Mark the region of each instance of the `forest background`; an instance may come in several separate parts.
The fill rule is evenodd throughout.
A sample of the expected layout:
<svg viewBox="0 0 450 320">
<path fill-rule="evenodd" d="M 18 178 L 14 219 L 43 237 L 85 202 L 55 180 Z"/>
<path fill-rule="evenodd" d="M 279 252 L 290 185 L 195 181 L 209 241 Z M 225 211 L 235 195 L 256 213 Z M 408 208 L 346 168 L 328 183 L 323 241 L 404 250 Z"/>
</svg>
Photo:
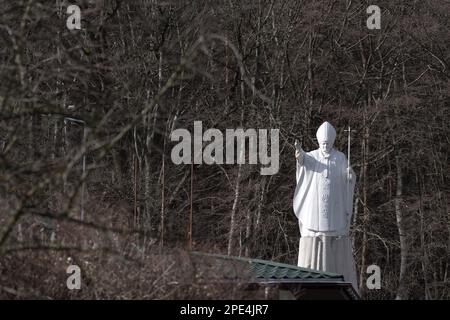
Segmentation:
<svg viewBox="0 0 450 320">
<path fill-rule="evenodd" d="M 299 235 L 298 224 L 291 208 L 295 184 L 294 140 L 301 140 L 305 151 L 316 149 L 315 131 L 323 121 L 330 121 L 337 129 L 336 148 L 347 153 L 347 126 L 352 127 L 351 164 L 357 175 L 353 221 L 351 231 L 362 297 L 369 299 L 450 299 L 449 261 L 450 231 L 448 168 L 450 80 L 450 3 L 437 0 L 405 1 L 398 0 L 356 1 L 349 0 L 167 1 L 9 1 L 1 0 L 0 13 L 0 298 L 239 298 L 235 291 L 208 290 L 193 281 L 200 270 L 191 268 L 189 250 L 272 260 L 296 265 Z M 280 129 L 280 171 L 273 175 L 260 175 L 260 165 L 176 165 L 172 163 L 170 133 L 177 128 L 192 129 L 194 121 L 202 121 L 205 129 L 249 128 Z M 66 268 L 72 264 L 82 267 L 83 290 L 68 290 Z M 374 264 L 381 268 L 382 284 L 381 290 L 366 290 L 367 266 Z M 81 9 L 81 30 L 67 30 L 67 5 L 76 3 Z M 376 4 L 381 10 L 381 29 L 369 30 L 367 6 Z M 187 291 L 178 285 L 182 280 L 189 284 Z"/>
</svg>

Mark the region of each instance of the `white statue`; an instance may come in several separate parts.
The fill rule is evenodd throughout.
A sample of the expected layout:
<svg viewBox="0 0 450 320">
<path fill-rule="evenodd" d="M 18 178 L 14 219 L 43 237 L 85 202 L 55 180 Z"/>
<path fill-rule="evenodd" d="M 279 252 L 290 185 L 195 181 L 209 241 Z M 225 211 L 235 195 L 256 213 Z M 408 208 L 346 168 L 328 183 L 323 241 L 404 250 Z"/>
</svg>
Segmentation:
<svg viewBox="0 0 450 320">
<path fill-rule="evenodd" d="M 355 265 L 352 253 L 352 245 L 348 236 L 352 213 L 353 194 L 355 185 L 355 175 L 349 164 L 345 155 L 332 147 L 337 133 L 329 122 L 324 122 L 319 128 L 316 135 L 319 145 L 319 149 L 305 153 L 297 142 L 295 157 L 297 161 L 296 179 L 297 183 L 293 201 L 293 206 L 295 214 L 299 220 L 300 231 L 301 235 L 299 249 L 298 266 L 324 271 L 336 273 L 344 275 L 345 280 L 352 283 L 353 287 L 357 290 Z"/>
</svg>

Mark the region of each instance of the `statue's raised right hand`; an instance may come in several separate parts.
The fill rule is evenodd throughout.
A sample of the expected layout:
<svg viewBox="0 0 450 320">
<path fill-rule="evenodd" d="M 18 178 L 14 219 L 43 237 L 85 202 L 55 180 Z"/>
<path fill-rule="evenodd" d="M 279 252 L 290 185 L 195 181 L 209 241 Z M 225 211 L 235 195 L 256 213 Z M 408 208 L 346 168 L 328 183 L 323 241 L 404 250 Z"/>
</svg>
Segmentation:
<svg viewBox="0 0 450 320">
<path fill-rule="evenodd" d="M 295 148 L 295 157 L 296 159 L 301 161 L 303 158 L 304 151 L 303 150 L 301 147 L 301 143 L 297 140 L 296 139 L 294 144 Z"/>
</svg>

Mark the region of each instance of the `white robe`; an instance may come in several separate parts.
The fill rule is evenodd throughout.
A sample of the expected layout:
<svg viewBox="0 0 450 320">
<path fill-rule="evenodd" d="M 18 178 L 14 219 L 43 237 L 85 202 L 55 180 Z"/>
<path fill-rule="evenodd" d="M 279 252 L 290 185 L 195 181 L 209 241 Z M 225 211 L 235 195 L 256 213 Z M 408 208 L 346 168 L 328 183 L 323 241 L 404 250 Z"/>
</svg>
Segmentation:
<svg viewBox="0 0 450 320">
<path fill-rule="evenodd" d="M 299 247 L 298 265 L 302 267 L 341 274 L 357 289 L 356 274 L 350 238 L 348 237 L 352 211 L 353 194 L 355 185 L 355 174 L 351 169 L 352 179 L 349 183 L 347 176 L 347 160 L 344 154 L 333 148 L 327 157 L 318 149 L 304 154 L 303 163 L 297 162 L 296 187 L 293 202 L 293 206 L 295 214 L 299 220 L 299 224 L 301 236 Z"/>
<path fill-rule="evenodd" d="M 294 195 L 293 206 L 295 214 L 300 221 L 303 227 L 314 232 L 329 232 L 333 231 L 339 235 L 347 235 L 349 224 L 352 214 L 352 209 L 353 193 L 355 184 L 354 173 L 352 172 L 353 179 L 349 183 L 347 179 L 347 161 L 344 154 L 334 149 L 332 149 L 328 157 L 325 157 L 319 149 L 304 154 L 303 165 L 297 162 L 297 184 Z"/>
</svg>

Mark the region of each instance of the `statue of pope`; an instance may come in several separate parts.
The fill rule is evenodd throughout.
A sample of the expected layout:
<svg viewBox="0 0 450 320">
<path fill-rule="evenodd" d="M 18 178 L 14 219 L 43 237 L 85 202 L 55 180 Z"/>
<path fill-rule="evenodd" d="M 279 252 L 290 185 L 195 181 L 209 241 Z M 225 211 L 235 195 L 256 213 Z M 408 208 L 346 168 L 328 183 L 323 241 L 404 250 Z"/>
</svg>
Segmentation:
<svg viewBox="0 0 450 320">
<path fill-rule="evenodd" d="M 352 246 L 349 236 L 349 230 L 352 214 L 353 194 L 356 180 L 354 172 L 348 164 L 346 156 L 341 152 L 333 148 L 336 132 L 333 126 L 328 122 L 324 122 L 317 131 L 316 136 L 319 144 L 319 148 L 310 152 L 304 152 L 297 143 L 295 156 L 297 164 L 296 175 L 296 187 L 293 202 L 293 209 L 298 219 L 301 237 L 299 247 L 298 266 L 323 271 L 336 273 L 344 275 L 345 280 L 351 283 L 357 291 L 356 272 L 352 251 Z"/>
</svg>

